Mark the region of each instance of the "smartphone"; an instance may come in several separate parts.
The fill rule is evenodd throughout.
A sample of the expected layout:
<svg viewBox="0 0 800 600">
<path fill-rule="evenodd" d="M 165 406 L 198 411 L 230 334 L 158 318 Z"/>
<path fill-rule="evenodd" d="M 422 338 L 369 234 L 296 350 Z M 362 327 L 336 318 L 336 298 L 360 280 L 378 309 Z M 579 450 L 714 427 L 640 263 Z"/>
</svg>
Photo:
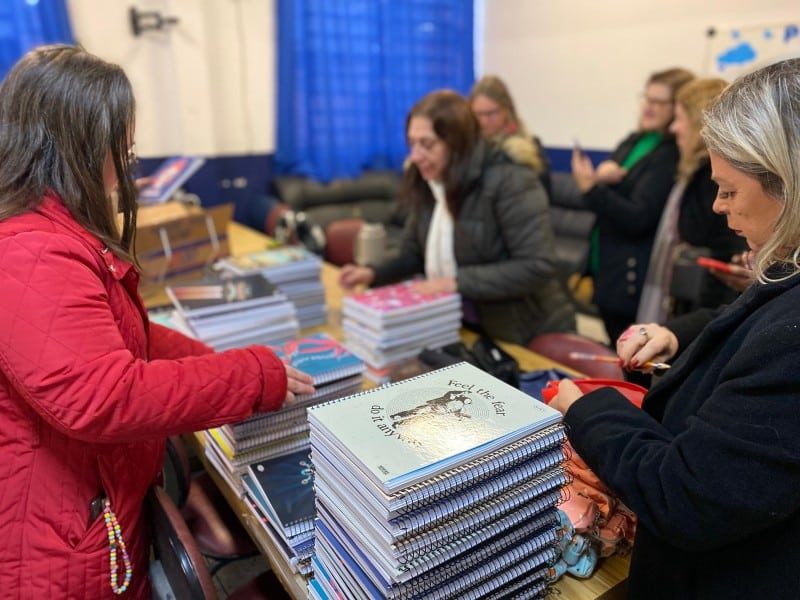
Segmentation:
<svg viewBox="0 0 800 600">
<path fill-rule="evenodd" d="M 704 268 L 715 270 L 730 274 L 734 272 L 731 264 L 715 259 L 707 257 L 698 257 L 696 261 L 698 265 Z"/>
<path fill-rule="evenodd" d="M 100 515 L 104 510 L 106 498 L 105 495 L 99 495 L 90 502 L 89 509 L 89 525 L 91 525 Z"/>
</svg>

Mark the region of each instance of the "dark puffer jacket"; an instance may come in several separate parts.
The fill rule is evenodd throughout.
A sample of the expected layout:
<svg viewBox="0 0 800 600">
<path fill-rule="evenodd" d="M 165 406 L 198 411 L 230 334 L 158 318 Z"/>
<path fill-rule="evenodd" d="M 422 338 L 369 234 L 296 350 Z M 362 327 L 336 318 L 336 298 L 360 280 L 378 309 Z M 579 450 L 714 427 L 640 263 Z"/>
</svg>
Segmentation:
<svg viewBox="0 0 800 600">
<path fill-rule="evenodd" d="M 513 161 L 498 148 L 481 142 L 474 149 L 466 177 L 468 194 L 461 202 L 459 212 L 454 224 L 454 253 L 458 268 L 457 279 L 458 293 L 475 302 L 481 326 L 492 336 L 524 345 L 537 334 L 549 331 L 568 331 L 574 329 L 574 311 L 556 279 L 553 252 L 553 234 L 549 219 L 546 195 L 534 171 Z M 374 267 L 376 276 L 373 286 L 383 284 L 424 272 L 425 247 L 434 205 L 433 195 L 428 191 L 424 202 L 413 210 L 406 223 L 400 256 L 388 263 Z"/>
</svg>

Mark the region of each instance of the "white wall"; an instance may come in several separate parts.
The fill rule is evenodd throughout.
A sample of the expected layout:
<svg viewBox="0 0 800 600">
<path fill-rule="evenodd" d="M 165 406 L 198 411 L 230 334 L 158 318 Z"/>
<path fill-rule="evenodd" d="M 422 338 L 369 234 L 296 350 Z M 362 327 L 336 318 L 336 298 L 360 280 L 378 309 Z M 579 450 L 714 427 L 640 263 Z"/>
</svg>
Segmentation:
<svg viewBox="0 0 800 600">
<path fill-rule="evenodd" d="M 635 126 L 639 93 L 650 72 L 673 66 L 684 66 L 702 75 L 706 62 L 706 31 L 711 25 L 717 28 L 780 24 L 800 20 L 800 4 L 794 0 L 485 0 L 482 72 L 498 74 L 508 84 L 521 117 L 532 132 L 540 136 L 545 146 L 569 147 L 577 138 L 586 149 L 610 149 Z"/>
<path fill-rule="evenodd" d="M 275 61 L 274 0 L 67 0 L 76 40 L 88 50 L 123 67 L 132 81 L 137 100 L 137 153 L 144 157 L 186 153 L 210 156 L 274 152 Z M 136 38 L 130 28 L 128 10 L 134 3 L 140 10 L 155 10 L 181 21 L 166 32 L 147 32 Z"/>
</svg>

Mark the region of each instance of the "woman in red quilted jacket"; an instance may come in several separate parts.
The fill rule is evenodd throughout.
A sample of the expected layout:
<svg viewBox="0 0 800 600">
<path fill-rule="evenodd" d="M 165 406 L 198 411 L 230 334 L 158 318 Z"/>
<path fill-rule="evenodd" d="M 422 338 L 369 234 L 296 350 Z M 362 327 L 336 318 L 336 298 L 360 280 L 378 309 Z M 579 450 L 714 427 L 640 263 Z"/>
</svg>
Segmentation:
<svg viewBox="0 0 800 600">
<path fill-rule="evenodd" d="M 255 411 L 277 409 L 295 393 L 310 393 L 310 378 L 286 366 L 265 347 L 253 347 L 214 354 L 207 346 L 149 322 L 137 290 L 138 274 L 132 262 L 137 200 L 129 171 L 134 122 L 134 102 L 131 85 L 121 69 L 72 46 L 48 46 L 29 52 L 9 73 L 0 88 L 0 540 L 0 595 L 4 598 L 66 598 L 149 597 L 147 574 L 149 539 L 142 517 L 143 498 L 161 469 L 164 437 L 244 419 Z M 112 570 L 108 525 L 118 524 L 115 574 Z M 121 229 L 116 226 L 117 211 L 123 216 Z M 116 206 L 110 199 L 116 188 Z"/>
</svg>

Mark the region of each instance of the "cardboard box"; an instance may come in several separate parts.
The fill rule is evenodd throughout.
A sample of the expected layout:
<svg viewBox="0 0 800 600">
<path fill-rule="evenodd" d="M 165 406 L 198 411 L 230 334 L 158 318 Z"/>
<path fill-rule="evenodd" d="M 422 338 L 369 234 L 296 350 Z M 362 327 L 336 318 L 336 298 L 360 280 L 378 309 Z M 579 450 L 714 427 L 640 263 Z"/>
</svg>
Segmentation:
<svg viewBox="0 0 800 600">
<path fill-rule="evenodd" d="M 205 209 L 195 205 L 176 202 L 168 202 L 164 204 L 140 207 L 137 217 L 137 229 L 134 248 L 142 270 L 141 288 L 161 287 L 166 283 L 200 277 L 206 266 L 218 258 L 230 255 L 227 230 L 233 214 L 233 204 L 225 204 Z"/>
</svg>

